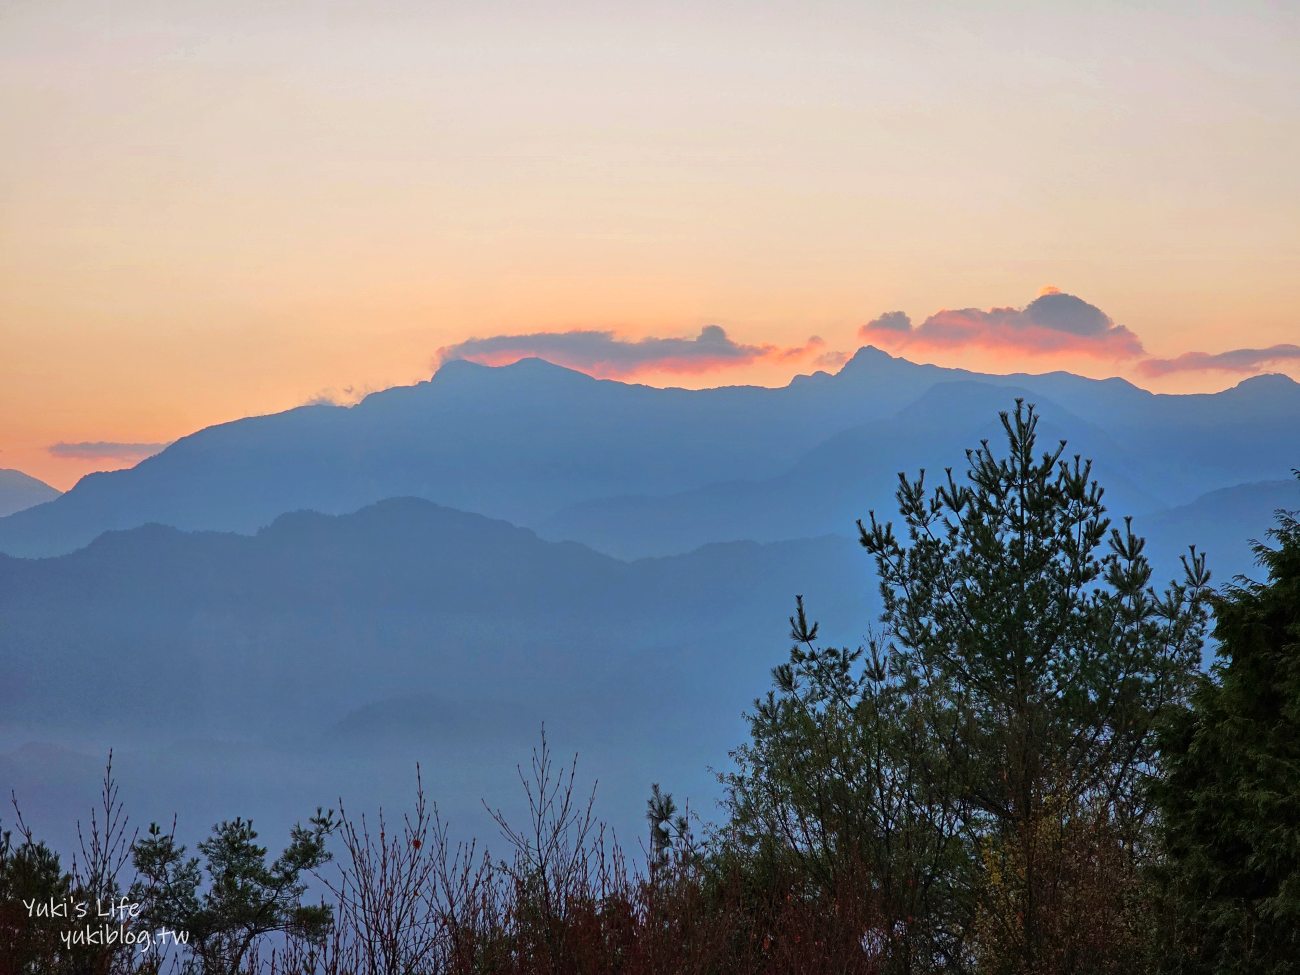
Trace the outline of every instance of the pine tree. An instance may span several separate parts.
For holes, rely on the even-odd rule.
[[[1156,593],[1143,543],[1127,522],[1112,528],[1088,460],[1063,458],[1065,443],[1039,453],[1035,410],[1018,401],[1014,412],[1001,414],[1007,452],[999,457],[986,441],[970,452],[964,481],[949,471],[936,490],[900,474],[897,495],[904,534],[874,516],[859,525],[861,543],[875,561],[883,603],[883,635],[866,649],[819,648],[800,601],[792,624],[796,641],[789,663],[775,670],[775,688],[750,714],[751,742],[736,752],[737,772],[728,779],[734,838],[753,847],[775,842],[824,878],[849,859],[866,859],[895,925],[885,933],[901,970],[938,967],[1006,972],[1129,971],[1141,937],[1134,898],[1151,826],[1144,790],[1157,766],[1157,726],[1167,711],[1186,701],[1200,661],[1208,578],[1202,555],[1184,557],[1184,579]]]
[[[1257,543],[1255,551],[1268,576],[1264,583],[1241,580],[1215,600],[1218,658],[1212,673],[1193,694],[1192,706],[1173,721],[1163,741],[1168,773],[1158,790],[1164,816],[1164,837],[1169,859],[1167,874],[1172,911],[1169,958],[1171,971],[1225,973],[1300,973],[1300,522],[1284,513],[1270,534],[1277,547]]]
[[[62,946],[60,938],[71,929],[72,923],[64,917],[51,917],[29,908],[29,904],[68,906],[73,900],[72,876],[63,870],[58,856],[43,843],[35,840],[30,833],[23,833],[15,844],[11,830],[0,830],[0,972],[4,975],[41,975],[69,970],[71,952]]]
[[[324,904],[310,905],[301,902],[307,888],[302,875],[316,869],[331,859],[324,841],[337,826],[331,814],[318,811],[308,826],[294,825],[288,847],[272,862],[267,863],[267,848],[259,844],[251,822],[240,818],[215,825],[210,837],[198,844],[209,879],[208,890],[201,891],[200,860],[185,855],[185,847],[176,843],[173,835],[152,824],[145,837],[135,844],[133,862],[139,876],[131,895],[142,907],[142,918],[151,926],[184,933],[195,961],[194,970],[201,975],[236,975],[263,938],[280,932],[311,940],[322,939],[332,925],[332,910]]]

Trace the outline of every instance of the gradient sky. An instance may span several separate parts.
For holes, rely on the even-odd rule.
[[[190,2],[11,0],[0,8],[0,468],[17,467],[65,488],[86,471],[124,465],[173,438],[213,422],[426,378],[441,355],[582,346],[594,372],[667,384],[778,383],[854,350],[883,312],[906,312],[912,332],[887,317],[870,335],[915,359],[1004,370],[1066,368],[1170,391],[1221,389],[1260,369],[1299,374],[1300,334],[1300,8],[1290,3],[1045,4],[693,3]],[[1106,340],[1062,342],[1026,307],[1049,285],[1100,308]],[[702,335],[726,356],[654,340],[692,340]]]

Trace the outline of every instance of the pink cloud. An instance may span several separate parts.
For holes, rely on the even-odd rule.
[[[1300,362],[1300,346],[1292,344],[1278,344],[1264,348],[1239,348],[1218,353],[1188,352],[1172,358],[1150,358],[1138,364],[1138,369],[1143,375],[1154,377],[1180,372],[1199,371],[1213,371],[1243,373],[1257,373],[1270,366],[1276,366],[1290,362]]]
[[[1111,360],[1133,359],[1145,354],[1141,342],[1132,331],[1116,323],[1096,306],[1051,287],[1023,309],[1003,307],[986,310],[971,308],[939,311],[915,327],[903,312],[888,312],[859,329],[861,338],[903,352],[910,350],[929,352],[974,347],[989,350],[1032,354],[1079,354]]]
[[[848,354],[840,351],[828,351],[815,357],[812,363],[816,368],[824,370],[837,370],[845,364],[850,357]]]
[[[989,353],[996,363],[1011,357],[1042,357],[1058,368],[1086,358],[1137,376],[1157,377],[1186,372],[1233,372],[1246,375],[1281,365],[1300,363],[1300,346],[1287,344],[1210,353],[1191,351],[1168,359],[1148,356],[1138,335],[1089,302],[1050,285],[1024,307],[942,309],[916,325],[903,311],[886,312],[857,330],[862,340],[903,356],[933,355],[946,361],[967,353]],[[812,336],[800,345],[750,344],[734,340],[720,325],[708,325],[693,337],[623,338],[608,330],[549,331],[476,337],[438,350],[437,363],[461,358],[495,367],[533,356],[601,378],[627,379],[658,374],[703,375],[722,370],[758,366],[837,370],[848,358],[843,352],[828,348],[822,337]]]

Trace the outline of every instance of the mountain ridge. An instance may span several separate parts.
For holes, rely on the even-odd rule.
[[[621,496],[670,496],[728,482],[779,478],[798,454],[864,423],[887,424],[934,386],[955,381],[978,387],[1010,386],[1104,432],[1134,459],[1134,492],[1176,505],[1214,488],[1280,476],[1300,458],[1300,386],[1282,377],[1255,377],[1220,393],[1177,396],[1150,393],[1120,379],[1095,380],[1066,373],[992,375],[911,362],[868,345],[836,372],[797,377],[784,387],[728,386],[699,390],[653,387],[592,377],[533,357],[500,368],[452,359],[426,382],[374,392],[354,406],[308,405],[275,414],[239,419],[194,432],[129,470],[87,476],[65,496],[0,519],[0,551],[18,555],[46,555],[72,551],[106,531],[157,522],[187,529],[254,531],[288,510],[309,509],[337,515],[389,497],[413,496],[550,532],[559,513]],[[971,405],[954,404],[954,415],[968,414],[988,398],[973,392]],[[700,535],[685,541],[696,544],[716,539]]]
[[[60,496],[61,492],[50,485],[22,471],[14,469],[0,468],[0,518],[43,504]]]

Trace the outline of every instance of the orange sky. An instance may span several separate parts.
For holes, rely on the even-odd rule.
[[[1041,6],[838,2],[583,4],[387,2],[41,2],[9,3],[0,14],[0,433],[0,461],[67,488],[83,472],[127,463],[109,447],[49,449],[56,444],[156,444],[222,420],[427,377],[439,350],[473,337],[611,329],[617,338],[692,337],[716,323],[734,344],[787,350],[820,335],[819,355],[856,349],[861,326],[887,311],[904,310],[916,326],[943,309],[1024,308],[1048,284],[1079,296],[1137,335],[1149,360],[1300,342],[1300,200],[1293,161],[1300,157],[1300,13],[1283,4]],[[1067,368],[1171,391],[1224,388],[1251,372],[1192,369],[1151,376],[1138,361],[1074,353],[1053,358],[979,343],[916,352],[915,357],[993,370]],[[687,375],[646,367],[635,378],[662,383],[781,382],[813,367],[811,351]],[[1295,358],[1258,367],[1300,373]]]

